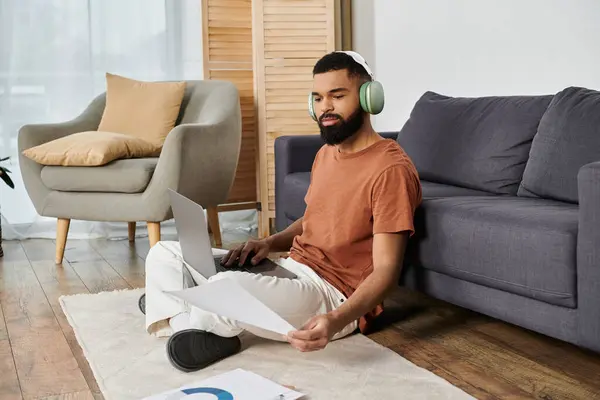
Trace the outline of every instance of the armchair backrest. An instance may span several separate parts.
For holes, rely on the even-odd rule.
[[[234,84],[228,81],[212,80],[187,80],[184,95],[177,120],[176,125],[193,123],[197,123],[203,120],[208,120],[219,119],[217,114],[228,115],[235,114],[235,110],[239,105],[239,99],[237,90]],[[98,126],[102,117],[103,112],[106,105],[106,92],[103,92],[94,98],[84,112],[86,119],[91,120]]]
[[[203,122],[218,121],[238,112],[239,104],[239,94],[234,84],[228,81],[212,80],[194,80],[192,81],[186,81],[186,88],[176,125],[182,124]]]

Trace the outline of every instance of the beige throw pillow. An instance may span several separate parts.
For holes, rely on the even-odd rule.
[[[174,127],[179,113],[186,86],[186,82],[143,82],[108,73],[107,74],[106,106],[98,130],[108,132],[116,132],[126,134],[140,138],[158,145],[162,145],[167,135]]]
[[[160,155],[161,146],[126,134],[108,132],[88,131],[69,135],[28,149],[22,152],[27,157],[43,165],[66,166],[100,166],[117,159],[145,157],[156,157]]]

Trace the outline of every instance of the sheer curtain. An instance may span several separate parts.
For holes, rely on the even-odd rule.
[[[16,186],[13,191],[0,181],[0,202],[4,239],[41,237],[55,238],[56,219],[38,216],[24,188],[19,169],[17,151],[17,137],[19,128],[24,124],[58,122],[70,120],[80,113],[95,96],[105,90],[105,73],[109,72],[141,80],[202,79],[202,55],[201,0],[0,0],[0,158],[7,155],[12,158],[3,164],[10,169]],[[127,224],[72,221],[68,238],[126,237]],[[254,229],[254,213],[246,212],[225,216],[222,225],[231,228]],[[163,224],[163,234],[173,230],[172,222]],[[143,236],[145,227],[141,222],[138,230]]]

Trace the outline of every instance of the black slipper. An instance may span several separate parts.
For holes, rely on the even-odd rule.
[[[138,305],[141,312],[145,315],[145,294],[144,294],[139,298],[138,303]]]
[[[238,337],[227,338],[203,331],[194,329],[188,329],[177,332],[170,337],[167,343],[167,352],[169,360],[174,367],[183,372],[193,372],[202,369],[211,364],[221,360],[238,352],[241,348],[241,343]]]

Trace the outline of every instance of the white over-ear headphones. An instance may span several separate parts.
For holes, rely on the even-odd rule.
[[[353,51],[335,51],[338,53],[344,53],[351,56],[354,60],[362,66],[371,77],[373,79],[374,79],[374,75],[371,69],[364,58],[358,53]]]
[[[366,112],[372,114],[378,114],[383,110],[384,104],[384,92],[382,84],[374,79],[374,75],[371,69],[362,56],[356,52],[352,51],[336,51],[336,53],[344,53],[352,57],[354,61],[361,65],[370,76],[372,80],[361,85],[360,90],[359,97],[361,108]],[[313,95],[309,93],[308,104],[309,114],[313,120],[317,121],[316,113],[314,109]]]

